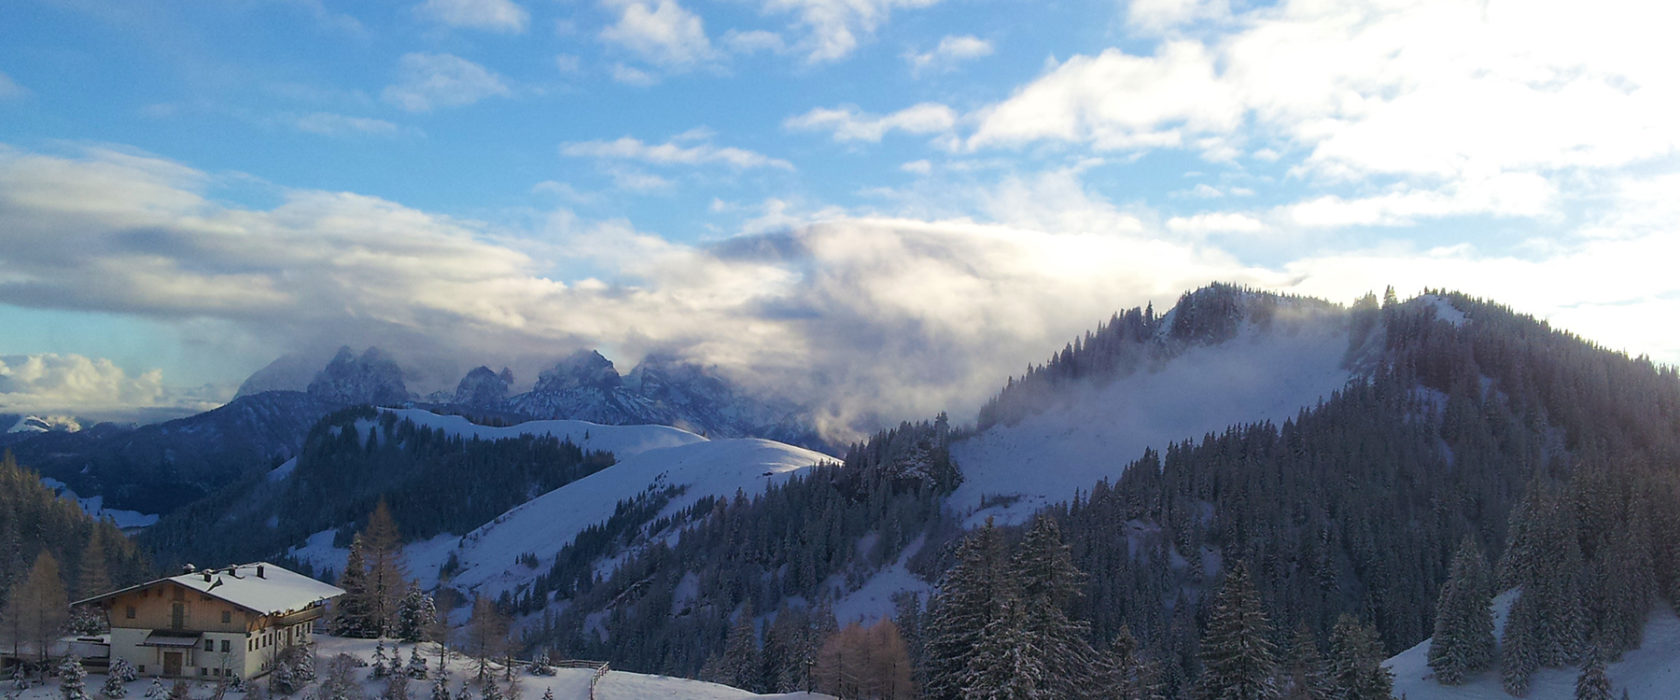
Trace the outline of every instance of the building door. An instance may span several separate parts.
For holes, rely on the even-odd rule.
[[[180,602],[172,602],[171,621],[171,629],[178,631],[184,628],[184,603]]]
[[[164,652],[164,676],[174,677],[182,675],[182,670],[183,654],[180,652]]]

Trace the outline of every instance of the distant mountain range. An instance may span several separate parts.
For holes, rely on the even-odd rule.
[[[296,455],[310,426],[335,409],[356,405],[415,407],[506,423],[537,419],[571,419],[611,425],[667,425],[718,438],[761,437],[831,453],[838,449],[819,435],[806,409],[790,402],[759,397],[700,365],[660,356],[646,360],[627,376],[620,376],[612,362],[592,350],[572,354],[541,374],[532,390],[511,396],[512,372],[479,367],[465,374],[454,393],[419,397],[408,389],[402,368],[387,352],[373,346],[358,354],[346,345],[323,366],[312,367],[302,355],[285,355],[248,377],[230,403],[204,413],[157,424],[137,426],[103,423],[84,429],[75,420],[16,415],[0,416],[0,446],[14,450],[21,461],[86,496],[103,495],[108,505],[148,513],[168,513],[251,471],[267,469]]]

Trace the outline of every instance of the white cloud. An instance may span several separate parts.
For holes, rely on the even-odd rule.
[[[383,99],[403,109],[414,112],[424,112],[440,107],[452,107],[468,105],[490,97],[511,95],[512,91],[502,77],[478,64],[449,54],[409,53],[400,58],[398,82],[383,91]]]
[[[1127,4],[1127,24],[1132,30],[1147,34],[1157,34],[1166,32],[1197,21],[1228,18],[1230,13],[1229,0],[1130,0]]]
[[[1066,59],[1004,100],[975,113],[978,125],[966,143],[972,148],[1009,147],[1038,142],[1083,143],[1101,150],[1183,149],[1212,161],[1229,161],[1248,151],[1264,162],[1294,154],[1293,175],[1318,183],[1361,183],[1398,178],[1414,190],[1446,191],[1449,198],[1503,178],[1538,175],[1560,190],[1571,178],[1670,159],[1680,148],[1680,74],[1659,66],[1673,65],[1672,40],[1660,29],[1680,22],[1680,9],[1661,3],[1615,1],[1592,7],[1566,2],[1324,2],[1288,0],[1227,17],[1222,3],[1142,2],[1131,5],[1133,28],[1166,32],[1147,55],[1117,49]],[[1543,188],[1524,185],[1521,192],[1481,197],[1495,215],[1529,211]],[[1214,27],[1190,39],[1172,28],[1211,17]],[[1432,205],[1415,193],[1409,198],[1418,208],[1474,213],[1455,202]]]
[[[611,76],[616,82],[637,87],[646,87],[654,85],[659,82],[657,77],[646,71],[621,63],[615,63],[611,68]]]
[[[652,64],[671,69],[682,69],[712,60],[715,52],[705,32],[702,19],[673,0],[659,0],[652,2],[637,0],[605,0],[604,5],[620,9],[619,21],[601,31],[600,39],[626,49]]]
[[[834,140],[843,142],[852,141],[878,142],[888,133],[895,130],[915,134],[934,134],[948,132],[955,126],[957,118],[954,110],[945,105],[934,103],[922,103],[881,117],[867,113],[850,104],[837,108],[816,108],[804,114],[789,118],[783,123],[786,128],[797,130],[830,131]]]
[[[902,163],[899,170],[909,173],[920,175],[926,175],[930,174],[932,170],[932,166],[931,162],[925,159]]]
[[[216,405],[164,387],[162,371],[153,368],[134,377],[108,359],[88,357],[76,354],[49,354],[0,355],[0,412],[23,413],[64,412],[96,416],[131,413],[134,408],[181,408],[205,410]]]
[[[766,13],[785,13],[796,15],[795,24],[804,30],[805,35],[796,48],[806,55],[807,61],[811,63],[831,62],[844,58],[856,49],[861,41],[867,38],[888,20],[893,10],[921,8],[937,4],[940,0],[764,0],[763,7]]]
[[[526,375],[577,346],[611,346],[626,364],[655,349],[711,362],[745,380],[814,398],[837,433],[868,420],[922,417],[944,408],[966,416],[1010,374],[1120,308],[1153,300],[1160,309],[1187,289],[1218,279],[1348,301],[1372,287],[1452,286],[1504,301],[1610,343],[1680,359],[1680,335],[1648,320],[1676,309],[1680,285],[1668,269],[1680,253],[1674,222],[1673,178],[1628,181],[1601,194],[1627,204],[1586,224],[1592,233],[1516,256],[1461,245],[1423,250],[1401,243],[1310,254],[1270,266],[1249,265],[1192,231],[1229,231],[1278,222],[1249,212],[1206,212],[1157,226],[1147,209],[1114,204],[1083,184],[1078,168],[1006,179],[994,187],[959,190],[942,181],[916,183],[955,201],[958,215],[865,215],[770,199],[739,236],[705,244],[678,244],[618,221],[586,221],[563,209],[524,236],[355,194],[294,190],[272,208],[243,208],[206,197],[216,178],[169,161],[103,149],[65,158],[0,147],[0,249],[10,251],[0,275],[0,304],[136,315],[167,321],[210,319],[251,337],[272,353],[303,344],[381,344],[407,355],[442,354],[472,364],[507,362]],[[624,140],[578,144],[579,154],[603,158],[629,178],[637,164],[751,164],[695,131],[661,145]],[[143,376],[114,384],[143,402],[155,394]],[[590,274],[564,281],[552,268],[582,265]],[[564,196],[575,191],[556,184],[537,187]]]
[[[1267,230],[1267,225],[1250,215],[1239,213],[1212,212],[1170,218],[1166,223],[1169,230],[1176,232],[1203,235],[1213,233],[1259,233]]]
[[[554,59],[556,68],[563,73],[577,73],[581,71],[581,61],[580,57],[570,54],[557,54]]]
[[[969,35],[957,36],[953,35],[942,38],[934,49],[923,53],[912,52],[906,53],[904,57],[911,69],[912,75],[920,75],[925,72],[950,70],[960,63],[990,55],[995,51],[993,45],[988,41]]]
[[[368,136],[391,137],[407,134],[419,134],[413,127],[404,127],[385,120],[321,112],[316,112],[295,117],[292,121],[293,126],[301,131],[328,136]]]
[[[416,8],[421,15],[441,24],[457,27],[518,34],[526,30],[529,20],[529,14],[523,7],[509,0],[427,0]]]
[[[3,72],[0,72],[0,99],[11,99],[24,97],[29,94],[28,90],[19,85]]]
[[[731,29],[723,34],[723,42],[732,52],[742,54],[751,54],[760,52],[781,53],[787,50],[786,44],[781,35],[772,32],[761,30],[740,31]]]
[[[1007,146],[1042,140],[1088,142],[1103,150],[1120,150],[1185,147],[1193,136],[1232,133],[1242,124],[1244,109],[1237,95],[1219,79],[1215,55],[1197,42],[1177,41],[1164,44],[1154,57],[1133,56],[1112,48],[1095,57],[1077,56],[1061,63],[1005,101],[981,111],[977,129],[968,141],[970,147]]]
[[[617,160],[639,161],[659,165],[724,165],[739,169],[768,168],[791,170],[795,169],[790,162],[736,147],[721,147],[706,143],[687,146],[679,145],[679,141],[693,141],[699,134],[687,134],[662,144],[650,144],[628,136],[610,141],[597,140],[562,144],[560,151],[564,156]]]

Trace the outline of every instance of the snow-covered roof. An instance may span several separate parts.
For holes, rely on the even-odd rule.
[[[345,593],[343,589],[265,562],[257,562],[235,566],[201,570],[156,580],[78,602],[93,602],[166,581],[175,583],[260,614],[274,614],[300,610]]]

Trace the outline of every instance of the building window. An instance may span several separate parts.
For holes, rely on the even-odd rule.
[[[138,672],[142,674],[146,673],[146,667],[143,663],[138,666]]]
[[[213,652],[215,648],[214,640],[207,639],[204,644],[206,652]]]
[[[230,644],[229,640],[223,639],[220,644],[222,652],[226,653],[230,651]]]
[[[125,619],[135,619],[136,615],[136,610],[135,606],[130,605],[125,607]]]
[[[224,610],[221,615],[223,624],[231,623],[231,611]]]
[[[207,668],[203,667],[198,668],[200,676],[206,676],[208,673]]]

